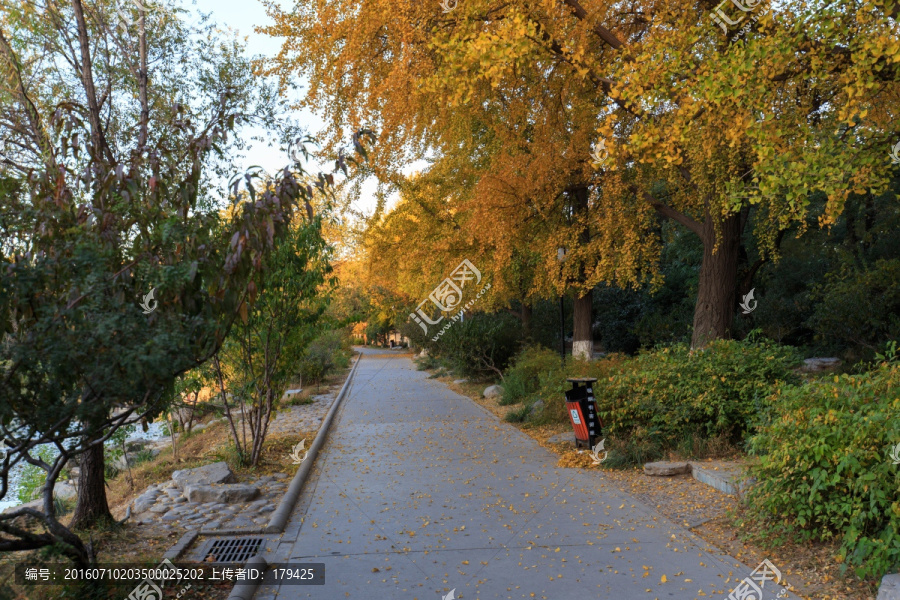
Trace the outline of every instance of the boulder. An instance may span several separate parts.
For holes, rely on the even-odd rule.
[[[130,453],[137,452],[149,447],[152,443],[151,441],[145,439],[140,438],[136,439],[130,440],[126,442],[126,450]]]
[[[531,415],[537,414],[543,410],[544,404],[543,400],[538,399],[531,407],[529,413]]]
[[[877,600],[900,600],[900,574],[887,574],[883,576],[880,587],[878,591]]]
[[[799,369],[804,372],[817,372],[830,370],[839,367],[842,362],[839,358],[831,357],[825,358],[808,358],[803,361],[803,366]]]
[[[491,385],[484,390],[483,395],[484,398],[492,398],[499,397],[502,393],[502,387],[498,385]]]
[[[54,496],[59,498],[66,499],[77,498],[77,491],[75,487],[67,483],[57,483],[54,487]]]
[[[226,462],[222,461],[195,468],[176,471],[172,473],[172,481],[178,487],[183,489],[187,486],[192,485],[199,485],[222,484],[234,482],[234,476]]]
[[[226,503],[247,502],[255,499],[259,494],[259,488],[244,484],[200,485],[191,484],[185,487],[185,495],[190,502],[213,502]]]
[[[648,463],[644,465],[644,474],[651,476],[672,476],[691,472],[691,468],[689,462],[677,462],[662,461],[658,462]]]
[[[458,385],[459,384],[465,383],[469,380],[465,379],[457,379],[453,381],[453,383]]]

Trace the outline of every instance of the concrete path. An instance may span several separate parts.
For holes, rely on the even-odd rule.
[[[441,600],[453,589],[457,599],[540,598],[554,600],[595,598],[624,599],[683,599],[724,597],[757,566],[738,562],[610,485],[598,471],[556,468],[556,457],[521,432],[416,369],[408,355],[367,349],[310,479],[278,548],[264,557],[271,563],[325,563],[325,586],[260,587],[255,600],[314,598]],[[764,588],[763,599],[792,597],[771,581]]]

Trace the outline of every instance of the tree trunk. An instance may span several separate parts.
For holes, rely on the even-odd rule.
[[[584,295],[575,297],[573,312],[573,338],[572,355],[574,359],[589,361],[593,359],[593,334],[592,330],[593,320],[592,306],[593,300],[593,289],[589,289]],[[582,216],[589,211],[589,189],[586,185],[573,190],[573,207],[576,214]],[[589,229],[585,227],[580,233],[579,237],[581,243],[586,245],[590,243],[591,238]],[[584,282],[587,275],[582,271],[580,280]]]
[[[736,289],[740,238],[741,238],[740,214],[733,214],[721,221],[721,237],[716,248],[716,232],[714,226],[715,220],[708,215],[702,226],[701,238],[704,249],[699,278],[698,295],[693,323],[692,348],[701,348],[713,340],[730,337],[736,302],[735,293]]]
[[[108,506],[105,488],[104,449],[102,443],[92,447],[82,454],[80,464],[79,485],[77,502],[72,520],[69,529],[81,529],[90,528],[103,521],[115,522]]]
[[[592,329],[593,319],[592,311],[593,289],[582,296],[576,298],[574,304],[573,324],[574,322],[572,357],[581,360],[592,360],[593,356],[593,336]]]
[[[523,331],[526,339],[530,339],[532,334],[532,320],[533,312],[532,305],[523,303],[521,307],[521,318]]]

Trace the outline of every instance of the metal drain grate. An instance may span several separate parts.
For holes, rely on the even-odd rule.
[[[263,541],[263,538],[224,538],[226,539],[216,540],[211,547],[204,561],[223,563],[242,563],[256,555]]]

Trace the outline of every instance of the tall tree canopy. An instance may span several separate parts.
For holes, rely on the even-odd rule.
[[[338,139],[343,127],[378,127],[385,152],[377,166],[386,177],[412,157],[452,155],[471,132],[473,119],[503,124],[492,167],[508,162],[518,177],[530,175],[539,164],[552,176],[545,194],[524,197],[547,208],[572,184],[590,186],[588,210],[576,217],[586,226],[565,234],[593,259],[578,266],[577,281],[636,282],[658,257],[657,218],[673,219],[700,238],[704,251],[694,322],[694,345],[729,334],[736,304],[742,235],[752,219],[765,253],[776,254],[781,231],[808,216],[810,195],[818,191],[828,198],[821,226],[833,224],[849,193],[886,189],[889,142],[898,137],[897,88],[900,47],[896,22],[898,2],[756,4],[728,17],[743,27],[724,33],[710,16],[714,3],[647,2],[626,7],[602,1],[546,0],[540,2],[476,0],[461,2],[446,15],[437,3],[344,1],[325,3],[298,2],[290,13],[269,5],[277,24],[266,31],[289,38],[269,69],[285,82],[301,73],[311,81],[305,102],[314,107],[327,99],[331,139]],[[600,140],[609,153],[593,178],[586,175],[591,143]],[[572,275],[561,274],[552,280],[558,288]],[[552,242],[541,252],[550,265]]]

